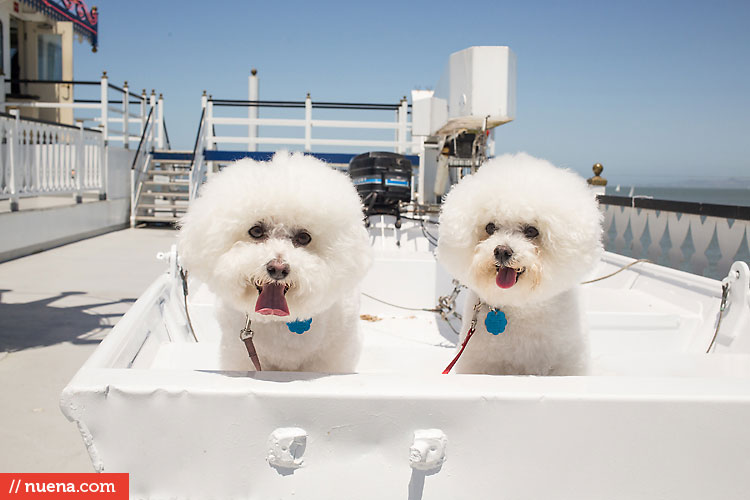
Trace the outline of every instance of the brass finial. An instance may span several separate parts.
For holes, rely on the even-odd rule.
[[[307,92],[306,97],[306,99],[310,99],[311,97],[311,96],[310,92]]]
[[[107,71],[103,71],[102,74],[102,78],[107,78]]]
[[[205,96],[207,95],[206,91],[204,88],[202,95]]]
[[[155,96],[155,89],[152,89],[151,94],[153,96]]]
[[[163,99],[163,95],[161,92],[159,95],[159,100]]]
[[[607,186],[607,179],[600,176],[603,170],[603,164],[597,163],[593,165],[592,169],[594,173],[594,176],[586,180],[588,184],[594,186]]]
[[[146,94],[146,90],[144,87],[142,90],[142,95],[145,96]]]
[[[253,76],[257,75],[257,70],[256,68],[252,68],[251,71],[251,75]]]
[[[128,81],[124,81],[123,87],[124,85],[124,87],[128,87]]]

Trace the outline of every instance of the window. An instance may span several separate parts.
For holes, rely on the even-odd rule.
[[[54,34],[38,34],[38,80],[62,80],[62,36]]]

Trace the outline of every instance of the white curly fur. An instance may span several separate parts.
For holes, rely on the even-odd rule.
[[[253,366],[239,337],[247,313],[251,317],[255,344],[264,370],[335,372],[352,372],[359,358],[360,342],[358,329],[359,285],[371,263],[371,250],[364,225],[361,201],[349,177],[310,156],[279,152],[268,162],[258,162],[248,159],[238,161],[211,177],[180,223],[179,250],[183,265],[191,275],[206,283],[221,301],[217,306],[217,317],[222,329],[222,368],[252,370]],[[259,294],[255,285],[273,282],[266,267],[274,258],[289,264],[289,273],[281,282],[290,287],[285,296],[290,314],[286,316],[264,315],[254,312]],[[302,334],[293,333],[285,326],[288,321],[313,318],[310,330]],[[255,224],[262,224],[267,235],[261,239],[252,238],[248,232]],[[308,245],[295,244],[294,238],[303,229],[312,236]]]
[[[442,205],[438,251],[440,263],[470,290],[463,313],[461,343],[465,337],[478,298],[483,302],[476,329],[456,367],[458,373],[556,375],[582,374],[586,372],[588,357],[587,329],[579,302],[579,284],[591,271],[601,255],[601,216],[595,196],[579,175],[523,153],[491,159],[473,175],[465,178],[450,191]],[[502,289],[496,282],[499,264],[494,252],[497,247],[509,249],[513,254],[504,266],[519,271],[516,284]],[[488,333],[484,324],[489,305],[504,311],[508,321],[506,330],[498,335]],[[530,227],[538,229],[538,236],[531,237],[523,232]],[[485,229],[490,222],[496,230],[490,235]]]

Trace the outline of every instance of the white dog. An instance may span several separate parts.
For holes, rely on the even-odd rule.
[[[554,375],[585,374],[588,357],[587,329],[579,302],[579,285],[601,256],[601,216],[595,196],[582,178],[570,171],[557,168],[546,161],[520,153],[491,159],[473,175],[465,178],[446,196],[440,217],[439,256],[442,265],[470,290],[463,316],[461,343],[465,340],[472,318],[476,318],[476,329],[456,365],[456,371],[462,373]]]
[[[239,333],[250,321],[254,344],[263,370],[334,372],[353,372],[358,360],[361,344],[358,331],[359,309],[358,285],[371,264],[371,251],[363,220],[362,204],[350,178],[311,156],[277,153],[269,163],[241,159],[214,176],[207,182],[181,222],[179,249],[183,265],[191,275],[206,283],[218,297],[217,316],[222,329],[222,368],[250,370],[254,367]]]

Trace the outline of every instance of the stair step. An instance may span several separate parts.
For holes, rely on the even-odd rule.
[[[179,219],[176,217],[164,216],[160,215],[156,216],[152,216],[136,215],[134,219],[137,222],[175,222]]]
[[[189,180],[173,179],[169,180],[171,181],[158,181],[148,180],[143,182],[144,185],[153,186],[176,186],[185,187],[189,186]]]
[[[189,176],[189,170],[167,170],[149,169],[146,173],[153,175],[176,176]]]
[[[185,192],[167,192],[149,191],[141,192],[141,196],[151,196],[156,197],[175,198],[182,199],[186,200],[189,199],[189,193]]]
[[[192,159],[172,159],[156,158],[152,158],[153,163],[158,164],[164,165],[166,164],[184,167],[189,167],[192,162]]]
[[[183,212],[187,210],[188,206],[187,204],[178,204],[180,205],[146,203],[140,203],[135,207],[138,209],[149,209],[171,211],[181,211]]]

